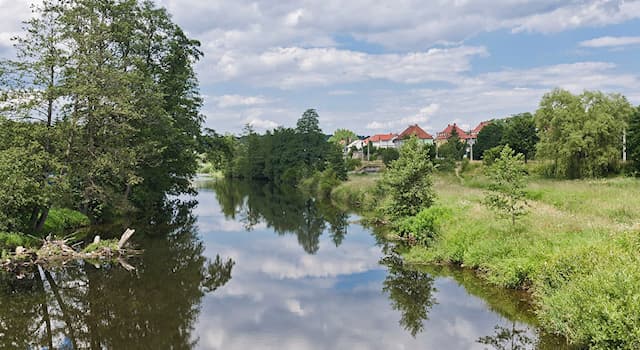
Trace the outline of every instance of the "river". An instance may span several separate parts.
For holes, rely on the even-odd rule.
[[[441,267],[429,267],[416,270],[404,265],[392,246],[358,223],[357,216],[342,211],[329,204],[311,199],[290,188],[279,188],[265,184],[199,178],[197,195],[177,198],[163,210],[129,223],[138,229],[133,241],[144,253],[129,260],[137,269],[131,273],[116,264],[79,263],[59,268],[24,271],[20,276],[4,274],[0,276],[0,349],[400,349],[552,349],[565,348],[561,340],[539,333],[526,295],[488,286],[468,271]]]

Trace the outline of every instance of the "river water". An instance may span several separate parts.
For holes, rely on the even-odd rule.
[[[468,271],[437,267],[416,270],[403,265],[393,246],[378,239],[373,232],[357,223],[357,218],[328,204],[308,198],[294,190],[257,183],[198,179],[199,195],[178,198],[163,210],[127,224],[136,228],[135,244],[145,252],[127,262],[137,268],[131,273],[117,264],[76,263],[64,267],[24,271],[20,276],[3,274],[0,279],[0,349],[339,349],[552,349],[565,348],[561,340],[539,333],[525,295],[487,286]]]

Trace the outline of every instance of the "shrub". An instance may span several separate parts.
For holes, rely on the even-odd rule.
[[[502,151],[505,146],[501,145],[485,150],[482,156],[484,166],[491,166],[497,158],[499,158]]]
[[[392,219],[401,217],[414,215],[424,208],[430,207],[434,199],[432,184],[431,174],[433,170],[433,166],[429,159],[427,148],[418,142],[417,138],[411,137],[400,150],[400,158],[392,162],[383,176],[380,186],[389,193],[389,199],[387,205],[384,206],[384,210]]]
[[[421,210],[416,216],[409,217],[401,220],[397,226],[398,234],[403,237],[413,240],[418,244],[427,245],[437,234],[443,222],[451,219],[452,213],[450,209],[442,207],[432,207]]]

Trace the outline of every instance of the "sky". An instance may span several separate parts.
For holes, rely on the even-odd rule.
[[[200,41],[205,56],[196,66],[205,103],[202,112],[206,117],[205,126],[222,133],[239,133],[247,122],[259,131],[279,126],[292,127],[306,109],[315,108],[320,116],[320,125],[327,134],[339,128],[348,128],[362,135],[403,131],[406,126],[417,123],[432,134],[455,122],[467,130],[482,121],[535,110],[543,94],[555,88],[564,88],[576,93],[591,90],[622,93],[635,105],[640,104],[640,0],[439,0],[425,1],[325,0],[321,1],[289,0],[158,0],[156,4],[166,7],[173,18],[191,37]],[[0,0],[0,58],[13,55],[10,38],[21,32],[21,21],[30,17],[29,0]]]

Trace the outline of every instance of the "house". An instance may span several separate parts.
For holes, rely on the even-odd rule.
[[[377,134],[369,137],[364,140],[366,145],[370,143],[372,147],[373,146],[377,148],[395,148],[395,144],[394,142],[398,137],[398,135],[394,133],[390,133],[388,134]]]
[[[412,136],[416,136],[421,143],[425,144],[430,145],[434,143],[434,137],[428,133],[418,126],[418,123],[410,126],[401,133],[400,133],[398,137],[395,141],[397,148],[400,148],[406,139],[410,138]]]
[[[475,139],[476,140],[478,135],[483,128],[491,123],[491,121],[482,121],[484,122],[480,122],[474,129],[470,131],[468,141],[471,141],[471,143],[475,143]]]
[[[454,129],[458,135],[459,139],[464,143],[467,139],[471,138],[470,134],[461,129],[455,122],[453,125],[449,124],[447,126],[444,130],[438,133],[435,141],[436,145],[439,147],[448,141],[452,134]]]
[[[346,146],[347,151],[351,150],[355,148],[355,150],[360,151],[363,149],[366,144],[365,140],[358,139],[350,143]]]

